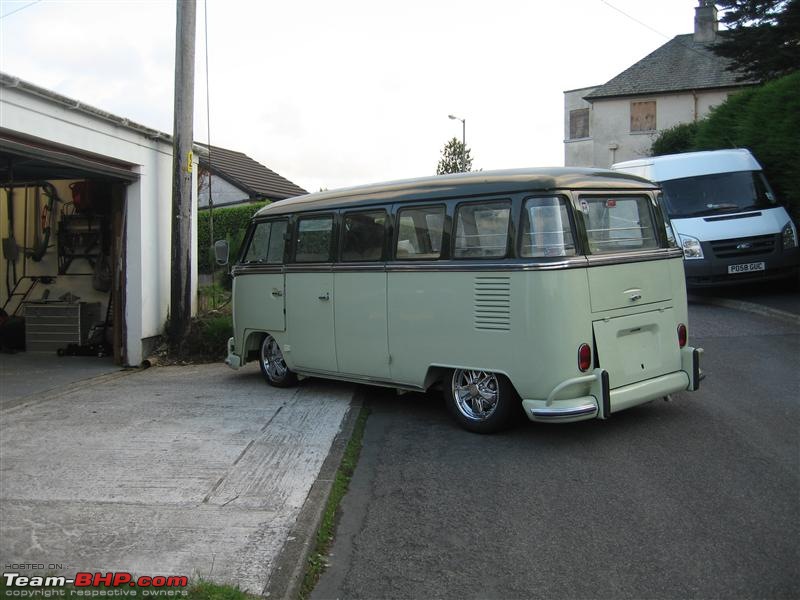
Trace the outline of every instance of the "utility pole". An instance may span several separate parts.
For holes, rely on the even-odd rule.
[[[177,0],[176,50],[175,57],[173,156],[172,230],[170,327],[168,333],[172,346],[176,348],[188,333],[191,314],[191,256],[192,168],[195,46],[196,12],[196,0]]]

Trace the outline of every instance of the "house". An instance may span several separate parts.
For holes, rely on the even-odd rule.
[[[705,117],[713,107],[723,103],[731,94],[758,83],[752,80],[740,81],[738,74],[728,70],[730,60],[714,54],[712,47],[724,33],[718,31],[717,10],[712,0],[701,0],[695,10],[694,33],[677,36],[603,85],[582,88],[564,92],[565,165],[607,167],[616,162],[648,156],[653,140],[659,132],[679,124],[693,122]]]
[[[170,303],[172,174],[173,148],[170,136],[0,72],[0,237],[3,243],[0,264],[0,304],[9,315],[25,315],[25,335],[28,348],[52,353],[66,344],[85,340],[88,327],[103,321],[106,340],[110,340],[117,363],[138,366],[151,351],[166,322]],[[193,163],[192,239],[196,247],[197,157],[200,149],[195,147]],[[192,298],[196,298],[197,260],[194,252],[191,265]],[[64,323],[68,333],[59,332],[52,318]]]
[[[200,209],[209,208],[209,194],[214,207],[228,206],[263,200],[274,201],[308,193],[305,190],[246,155],[242,153],[215,146],[199,145],[204,149],[199,158],[200,170],[198,200]]]

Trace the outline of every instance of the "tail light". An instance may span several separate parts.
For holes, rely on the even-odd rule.
[[[585,372],[590,368],[591,364],[591,349],[588,344],[584,343],[579,347],[578,352],[578,364],[580,371]]]
[[[677,330],[679,346],[682,348],[686,346],[687,342],[687,327],[683,324],[679,324]]]

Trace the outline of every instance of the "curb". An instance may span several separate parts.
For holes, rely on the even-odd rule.
[[[354,393],[347,414],[316,479],[312,486],[295,523],[275,563],[262,596],[284,600],[293,600],[297,598],[304,579],[307,560],[315,547],[316,537],[335,478],[346,448],[351,438],[363,404],[362,390],[358,389]]]
[[[800,326],[800,315],[754,303],[744,301],[712,297],[689,295],[687,300],[691,303],[713,305],[743,311],[774,318],[796,325]]]

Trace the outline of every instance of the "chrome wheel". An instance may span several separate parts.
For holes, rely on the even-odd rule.
[[[468,370],[456,369],[453,375],[452,382],[452,398],[458,411],[470,421],[479,422],[489,419],[496,411],[501,398],[499,379],[494,373],[476,370]]]
[[[297,383],[297,376],[288,368],[281,351],[279,343],[270,335],[266,335],[262,342],[260,350],[260,368],[267,382],[271,385],[277,387],[289,387]]]
[[[267,336],[262,345],[261,352],[261,360],[265,373],[270,380],[277,381],[283,380],[287,373],[288,369],[277,341],[271,336]]]

